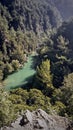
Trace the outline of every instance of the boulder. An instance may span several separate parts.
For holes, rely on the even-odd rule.
[[[67,118],[58,116],[59,115],[49,115],[44,111],[42,109],[38,109],[38,110],[31,112],[29,110],[25,111],[25,112],[22,117],[21,115],[15,122],[11,124],[11,127],[5,127],[0,130],[68,130],[69,126],[69,122]]]

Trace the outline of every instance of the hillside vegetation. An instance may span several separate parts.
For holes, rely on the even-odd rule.
[[[47,0],[24,0],[12,0],[14,1],[6,0],[1,0],[0,3],[0,81],[1,85],[0,90],[0,127],[11,124],[12,121],[16,119],[16,118],[20,113],[21,115],[24,110],[28,109],[32,111],[40,108],[46,111],[47,113],[54,114],[67,117],[71,120],[73,120],[73,67],[73,20],[67,21],[69,22],[64,22],[62,23],[61,11],[56,7],[58,4],[58,0],[55,6],[53,1]],[[36,56],[38,60],[36,66],[35,65],[36,72],[32,78],[32,82],[25,85],[22,86],[24,87],[19,86],[19,88],[12,90],[8,91],[10,92],[5,91],[3,84],[4,79],[10,74],[19,70],[19,68],[24,66],[27,59],[28,55],[32,53],[34,51],[36,51],[38,55]],[[61,0],[61,4],[62,6],[62,2]]]
[[[13,0],[12,2],[9,0],[1,0],[2,5],[6,7],[11,17],[12,18],[8,21],[9,23],[9,27],[13,26],[16,31],[19,26],[22,30],[32,30],[37,33],[41,33],[41,31],[45,31],[52,27],[57,27],[61,25],[62,20],[59,12],[55,6],[50,3],[49,2],[48,0],[44,1],[46,0],[39,0],[41,1],[37,0],[38,1],[34,0],[20,0],[22,1],[18,0]],[[7,18],[9,18],[8,16],[7,14]]]

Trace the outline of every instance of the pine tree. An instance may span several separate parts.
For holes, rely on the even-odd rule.
[[[52,81],[52,77],[50,67],[50,61],[47,59],[45,62],[44,60],[38,68],[37,66],[37,77],[36,75],[37,79],[41,85],[42,86],[44,87],[41,89],[44,89],[44,93],[45,92],[48,94],[50,94],[53,89]]]

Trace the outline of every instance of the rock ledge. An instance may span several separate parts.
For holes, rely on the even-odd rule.
[[[31,112],[28,110],[26,110],[22,117],[20,116],[15,122],[11,124],[11,127],[5,127],[0,130],[67,130],[67,129],[69,125],[68,119],[64,117],[62,117],[55,115],[49,115],[44,111],[40,109],[37,110],[32,112]]]

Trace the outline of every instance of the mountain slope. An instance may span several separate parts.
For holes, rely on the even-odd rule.
[[[73,0],[52,0],[52,1],[60,12],[61,15],[64,20],[67,20],[73,16]]]
[[[46,31],[48,29],[52,27],[59,27],[61,25],[62,21],[60,14],[56,7],[48,0],[44,1],[46,0],[30,0],[32,1],[28,0],[24,0],[26,1],[22,0],[21,1],[19,0],[13,0],[12,2],[9,0],[1,0],[2,5],[4,5],[7,9],[8,10],[10,15],[11,15],[11,20],[9,22],[9,27],[13,26],[15,30],[19,27],[23,30],[32,30],[37,33],[38,32],[42,31]]]
[[[67,45],[69,52],[68,56],[69,54],[69,57],[73,59],[73,19],[67,22],[63,23],[63,24],[58,30],[56,39],[57,38],[60,36],[64,36],[63,37],[68,40],[68,45]],[[68,54],[68,50],[67,52]]]

